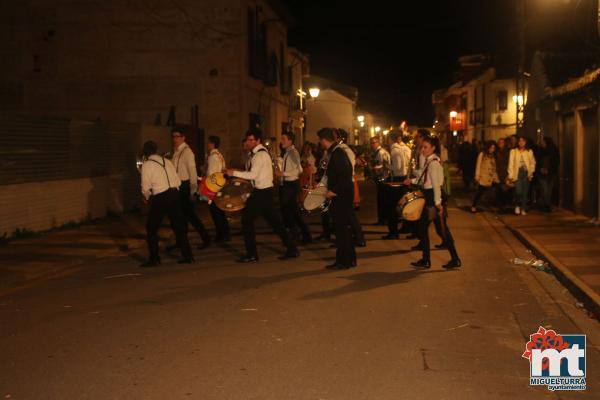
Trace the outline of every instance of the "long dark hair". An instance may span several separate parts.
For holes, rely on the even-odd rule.
[[[435,148],[434,153],[439,156],[440,156],[441,152],[440,145],[440,141],[438,137],[437,136],[429,135],[430,136],[423,137],[422,140],[423,142],[427,142]]]
[[[494,157],[498,148],[496,142],[492,140],[488,140],[490,141],[486,141],[483,149],[482,152],[485,156],[490,156],[489,149],[493,146],[495,146],[495,152],[490,155]]]

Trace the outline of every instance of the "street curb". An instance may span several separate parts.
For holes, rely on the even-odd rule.
[[[596,316],[600,318],[600,295],[596,292],[578,277],[566,266],[550,253],[547,251],[530,235],[522,230],[514,227],[502,220],[506,227],[525,245],[531,248],[536,256],[545,260],[549,264],[558,280],[578,299],[583,302],[586,308]]]

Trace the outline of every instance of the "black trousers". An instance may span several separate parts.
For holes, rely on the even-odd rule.
[[[181,204],[184,216],[187,222],[191,224],[198,233],[204,243],[209,243],[211,240],[209,235],[203,224],[196,214],[195,209],[195,203],[190,200],[191,189],[189,181],[182,181],[179,191],[180,196],[181,200]],[[187,230],[187,223],[186,227]]]
[[[269,224],[280,238],[286,247],[288,252],[296,251],[296,247],[283,225],[278,213],[274,206],[273,196],[274,192],[273,187],[265,189],[254,189],[251,194],[246,203],[246,207],[243,209],[241,218],[242,228],[247,256],[253,257],[257,256],[255,221],[258,216],[262,216]]]
[[[397,207],[398,202],[407,191],[408,190],[406,186],[402,186],[396,187],[388,185],[384,185],[387,187],[387,195],[388,220],[388,230],[390,234],[394,235],[398,235],[398,225],[400,221],[400,218],[398,214]],[[402,177],[398,178],[393,178],[393,182],[400,182],[404,181],[406,177]]]
[[[333,223],[335,231],[336,257],[336,263],[346,266],[350,266],[356,263],[356,254],[354,244],[352,237],[354,232],[352,226],[351,226],[352,214],[355,214],[353,209],[352,198],[344,198],[334,197],[331,204],[331,212],[333,219]]]
[[[215,202],[211,202],[209,206],[211,217],[215,226],[216,236],[217,239],[229,239],[230,235],[229,224],[225,212],[216,206]]]
[[[279,188],[279,198],[284,226],[291,232],[299,229],[304,240],[310,240],[311,236],[308,227],[304,221],[301,212],[298,202],[298,196],[300,187],[298,181],[292,182],[284,182]]]
[[[150,261],[157,261],[161,258],[159,257],[158,238],[158,231],[165,215],[168,215],[171,222],[171,226],[176,236],[177,243],[179,243],[183,258],[191,258],[192,255],[187,235],[187,224],[183,215],[180,200],[180,195],[176,189],[171,189],[159,194],[151,197],[150,206],[146,228],[147,232],[147,243],[150,256]]]
[[[376,185],[377,191],[377,222],[381,224],[388,222],[389,212],[388,200],[386,199],[387,195],[387,186],[383,183],[378,182]]]
[[[332,232],[332,219],[330,211],[326,211],[321,213],[321,214],[322,236],[327,239],[330,239]]]
[[[429,220],[429,207],[435,207],[433,189],[425,189],[423,190],[426,200],[426,204],[421,217],[418,222],[418,227],[420,242],[422,249],[422,258],[427,261],[430,261],[430,251],[429,226],[432,221]],[[433,221],[435,223],[436,231],[441,237],[453,260],[459,259],[455,246],[453,237],[447,225],[447,216],[446,207],[444,204],[444,211],[440,214],[438,211]]]
[[[351,231],[352,231],[355,242],[356,243],[361,243],[365,242],[364,234],[362,228],[362,227],[358,218],[358,216],[353,207],[351,207],[350,220]],[[334,220],[334,224],[335,226],[335,222]]]

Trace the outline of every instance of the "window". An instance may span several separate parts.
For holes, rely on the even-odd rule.
[[[508,94],[506,90],[498,90],[496,94],[496,111],[506,111],[508,107]]]
[[[248,63],[249,75],[254,78],[262,80],[266,79],[267,60],[266,55],[266,24],[258,24],[258,11],[253,8],[248,8],[247,20],[248,50]]]
[[[259,115],[255,113],[250,113],[249,116],[249,127],[250,129],[261,128],[262,123],[261,119]]]
[[[471,125],[475,125],[475,112],[476,111],[472,110],[470,111],[469,112],[469,124]]]

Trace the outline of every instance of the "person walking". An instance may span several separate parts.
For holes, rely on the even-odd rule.
[[[440,162],[439,153],[440,149],[439,140],[436,136],[430,136],[423,139],[421,146],[422,152],[426,160],[421,175],[413,180],[414,183],[421,187],[425,197],[426,203],[418,223],[418,229],[421,247],[422,255],[421,259],[411,263],[413,267],[426,269],[431,267],[429,231],[429,226],[432,221],[438,222],[441,228],[440,232],[443,237],[443,243],[451,256],[451,260],[442,267],[450,270],[461,266],[461,261],[457,253],[453,237],[447,224],[447,204],[442,192],[443,180],[443,168]]]
[[[488,141],[485,146],[484,150],[479,153],[477,160],[474,180],[478,183],[476,194],[475,194],[471,208],[471,212],[476,213],[477,211],[477,206],[482,196],[490,189],[498,185],[499,181],[497,170],[495,154],[496,150],[496,145],[494,141]]]
[[[388,141],[391,151],[391,175],[388,182],[392,185],[387,185],[387,190],[388,208],[387,212],[388,218],[388,234],[381,238],[385,240],[399,239],[399,233],[398,229],[399,219],[397,208],[398,202],[406,192],[407,190],[405,185],[400,186],[406,179],[408,175],[411,156],[411,150],[403,141],[399,132],[392,132],[388,134]]]
[[[207,142],[208,152],[205,179],[208,179],[212,174],[225,171],[226,167],[225,159],[219,150],[220,144],[220,138],[217,136],[209,136]],[[216,206],[215,202],[211,201],[209,205],[209,210],[215,227],[216,235],[214,240],[216,243],[231,242],[229,224],[225,212]]]
[[[377,179],[381,173],[390,168],[390,154],[386,149],[382,147],[379,137],[372,137],[370,140],[370,145],[373,152],[372,172],[374,176],[374,180],[376,185],[377,205],[377,220],[376,225],[385,225],[389,217],[389,208],[387,205],[386,197],[387,193],[385,182],[381,181],[381,179]]]
[[[320,142],[330,155],[328,164],[325,173],[327,180],[327,198],[331,200],[331,207],[335,232],[336,254],[336,259],[334,263],[326,267],[329,269],[341,270],[355,267],[357,263],[355,248],[352,238],[351,217],[353,210],[354,187],[352,179],[352,166],[346,152],[335,140],[333,129],[329,128],[323,128],[317,132]]]
[[[281,135],[280,145],[284,151],[283,160],[281,171],[276,172],[277,177],[280,178],[279,197],[284,225],[291,234],[296,235],[296,229],[302,236],[302,244],[308,244],[312,242],[311,235],[307,225],[303,219],[298,202],[298,197],[300,188],[299,179],[302,172],[302,168],[300,155],[294,145],[295,135],[291,132],[286,132]]]
[[[538,173],[538,180],[540,185],[541,193],[539,204],[543,212],[551,212],[552,208],[552,198],[554,186],[557,176],[560,163],[560,153],[552,138],[546,136],[542,138],[540,145],[541,150]]]
[[[496,159],[496,171],[500,183],[497,186],[497,201],[500,212],[503,212],[509,202],[513,188],[507,185],[508,169],[509,157],[511,149],[507,146],[507,139],[501,138],[497,140]]]
[[[141,168],[141,190],[145,200],[150,206],[146,228],[147,234],[147,244],[149,252],[149,259],[139,266],[144,267],[153,267],[161,264],[158,242],[158,231],[164,216],[168,215],[183,257],[177,263],[182,264],[190,264],[194,262],[187,235],[187,223],[182,211],[181,200],[179,193],[181,182],[174,166],[169,160],[157,155],[157,144],[152,141],[146,141],[143,146],[143,153],[146,159]]]
[[[532,150],[528,149],[526,137],[520,136],[517,141],[517,148],[512,149],[509,156],[508,177],[509,182],[515,183],[515,207],[514,211],[516,215],[527,215],[526,211],[528,199],[530,183],[534,174],[536,162]]]
[[[200,249],[207,248],[211,242],[210,237],[202,222],[196,214],[195,210],[196,194],[198,190],[198,179],[195,158],[195,156],[192,150],[185,141],[185,136],[179,129],[175,129],[171,132],[174,150],[175,150],[172,161],[174,166],[181,181],[180,193],[182,210],[187,222],[191,224],[201,237],[203,243],[197,247]],[[170,251],[180,246],[177,242],[176,244],[168,247],[167,250]]]
[[[246,171],[238,171],[230,168],[226,170],[227,175],[248,180],[252,182],[253,189],[242,212],[242,225],[246,254],[237,260],[241,263],[254,263],[259,261],[256,243],[256,235],[254,222],[260,214],[269,224],[281,239],[286,249],[286,253],[278,259],[284,260],[299,257],[299,252],[283,225],[274,205],[273,172],[272,159],[266,147],[262,145],[262,132],[257,128],[246,132],[246,148],[251,151],[251,157],[246,165]]]

